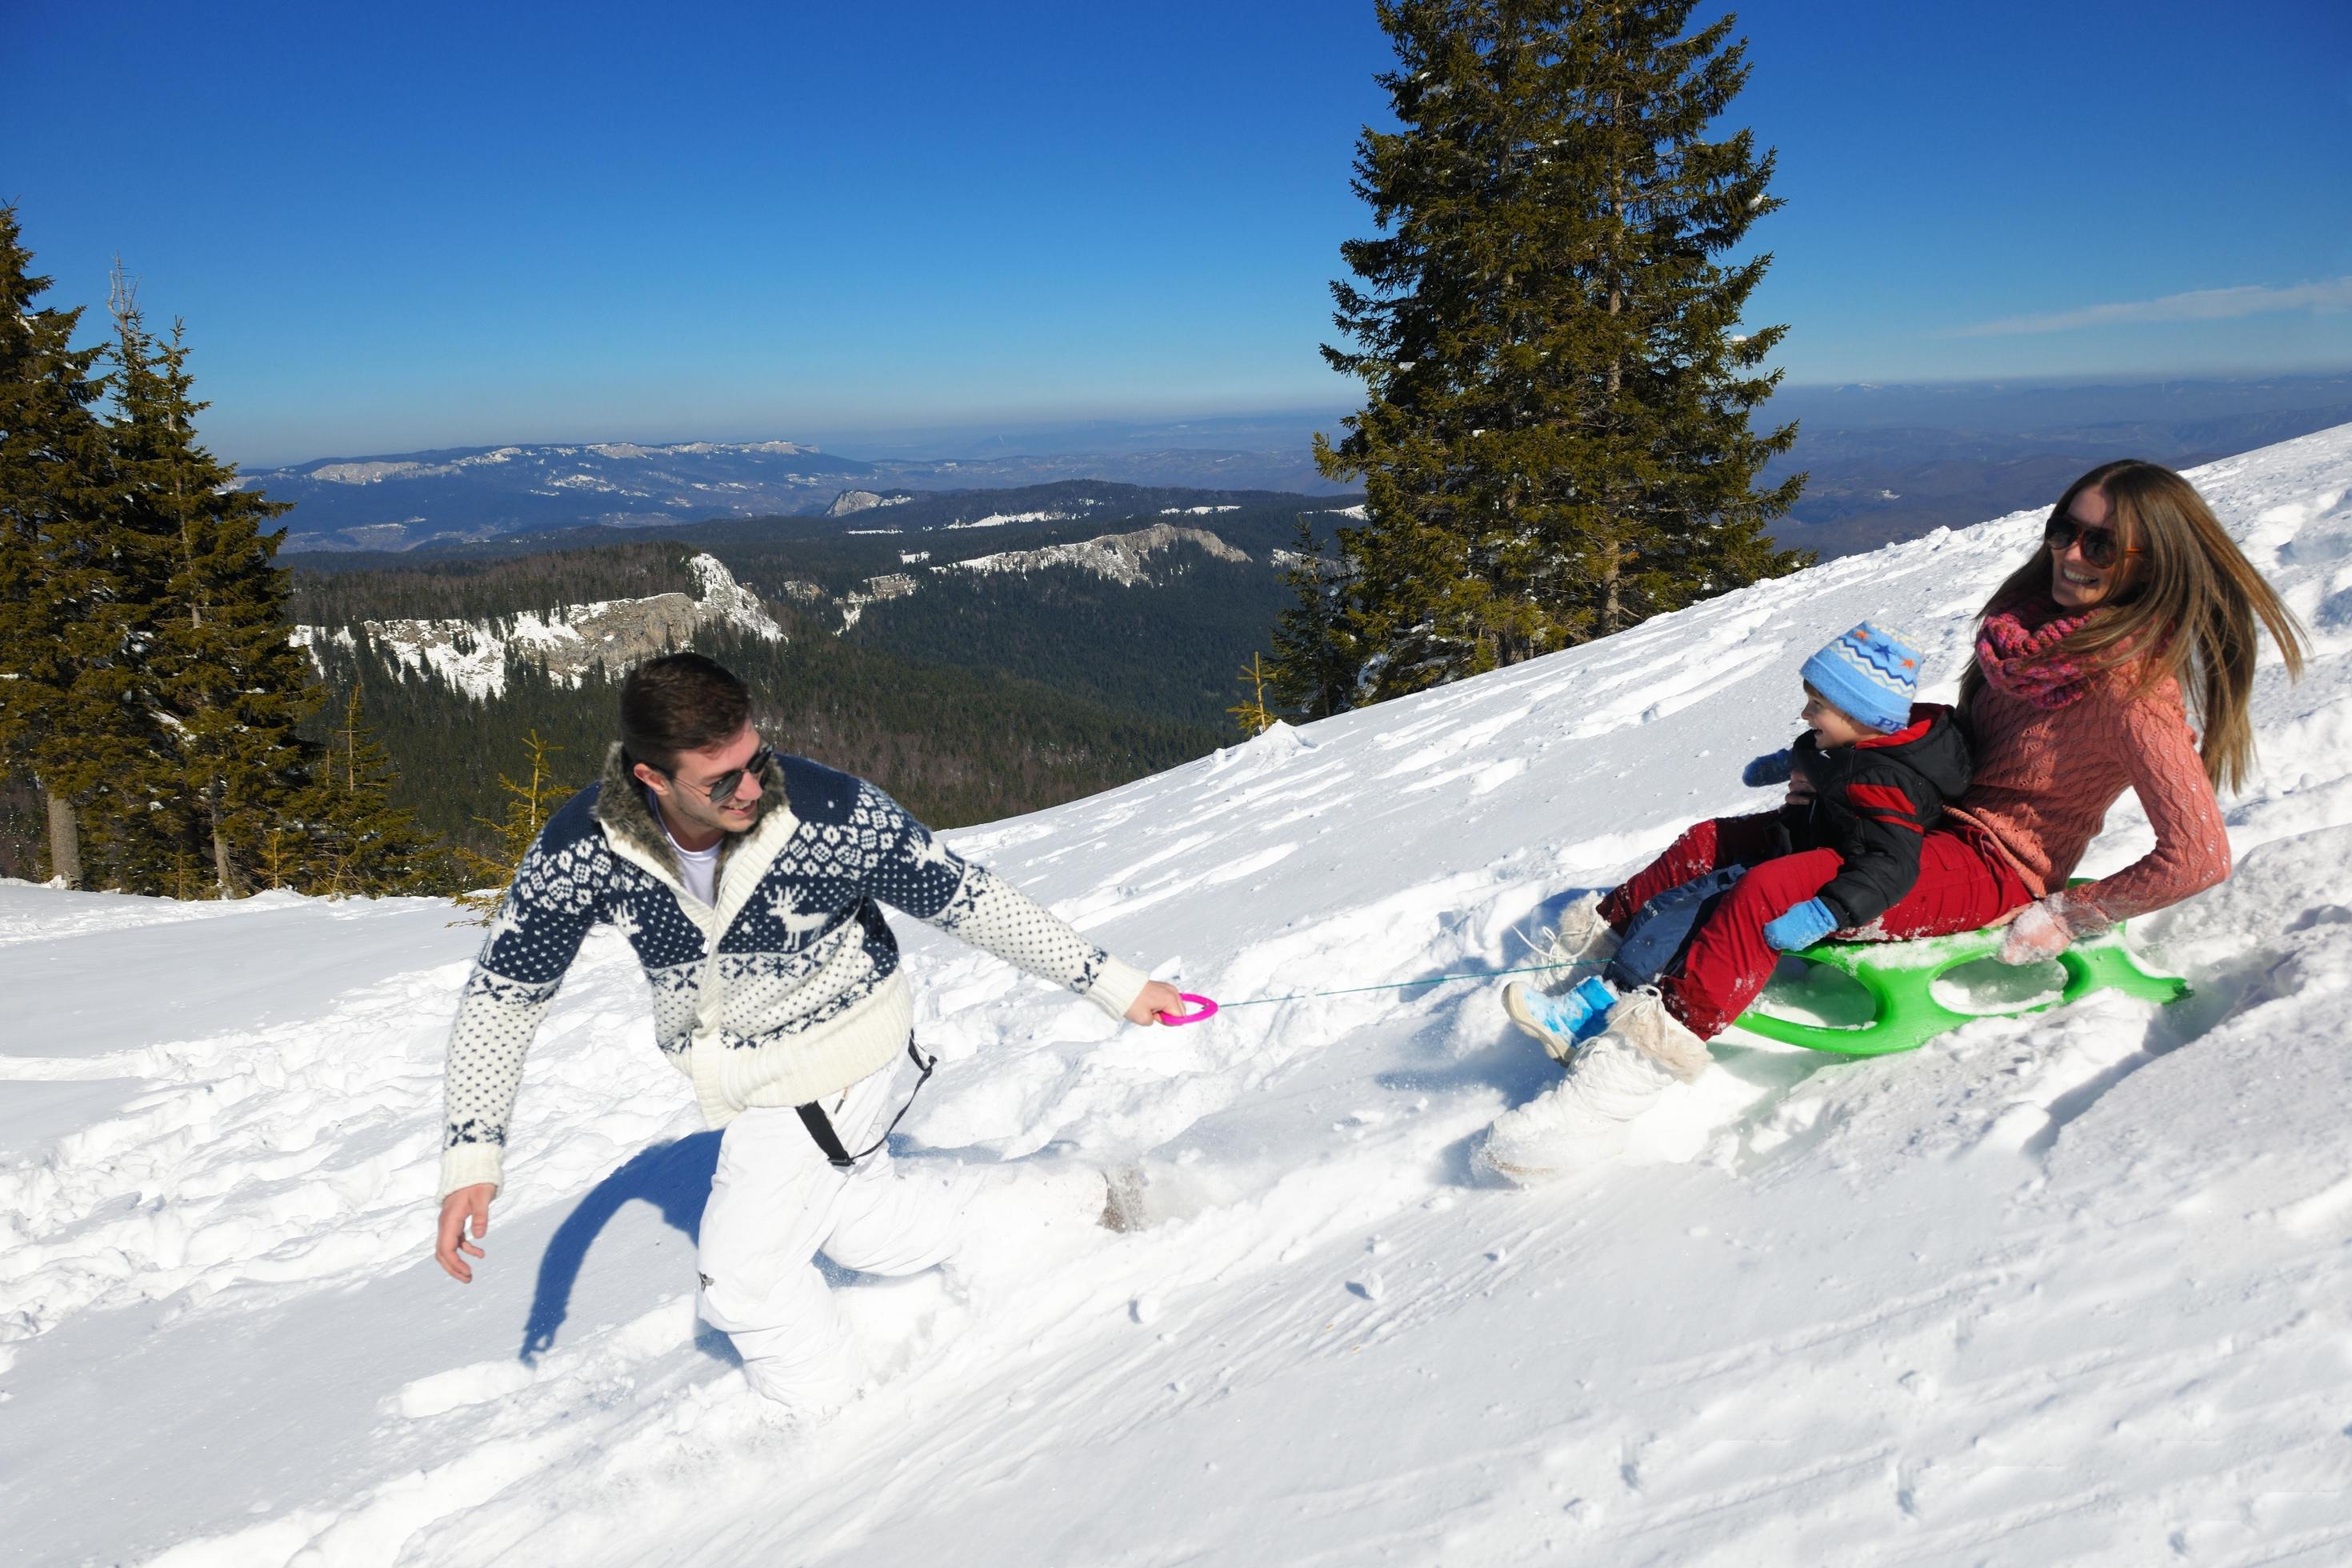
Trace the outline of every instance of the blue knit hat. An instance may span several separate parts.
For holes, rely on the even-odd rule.
[[[1909,723],[1911,705],[1916,698],[1920,661],[1918,652],[1904,640],[1865,621],[1850,629],[1805,661],[1801,677],[1826,700],[1860,724],[1889,734]]]

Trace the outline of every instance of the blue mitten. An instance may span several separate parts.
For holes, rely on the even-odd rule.
[[[1797,951],[1812,945],[1838,928],[1838,919],[1820,899],[1815,898],[1795,906],[1763,927],[1762,934],[1767,942],[1778,951]]]
[[[1743,784],[1749,787],[1765,787],[1785,784],[1791,778],[1793,768],[1792,750],[1785,749],[1779,752],[1757,757],[1747,764],[1741,775]]]

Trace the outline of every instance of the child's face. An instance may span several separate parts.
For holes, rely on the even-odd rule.
[[[1806,700],[1800,719],[1812,733],[1819,747],[1825,750],[1842,747],[1875,735],[1877,731],[1864,728],[1822,697],[1808,684],[1804,689]]]

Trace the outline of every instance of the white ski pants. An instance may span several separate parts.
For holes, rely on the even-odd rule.
[[[959,1167],[913,1173],[895,1170],[887,1149],[877,1151],[846,1173],[833,1168],[793,1107],[746,1110],[727,1125],[698,1237],[699,1311],[705,1321],[729,1333],[757,1392],[810,1415],[824,1414],[845,1403],[864,1377],[864,1363],[814,1259],[820,1253],[840,1268],[880,1275],[911,1275],[935,1266],[956,1251],[971,1181]],[[878,1071],[824,1103],[844,1146],[853,1154],[875,1141],[905,1100],[916,1075],[898,1067]]]

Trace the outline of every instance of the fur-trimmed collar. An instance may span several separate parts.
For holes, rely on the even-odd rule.
[[[595,816],[608,835],[666,869],[681,884],[684,879],[671,840],[648,802],[646,787],[634,777],[620,742],[610,745],[600,782]],[[779,762],[772,754],[761,773],[762,796],[751,828],[744,834],[730,834],[721,840],[720,866],[738,843],[764,820],[770,810],[783,800],[783,778]]]

